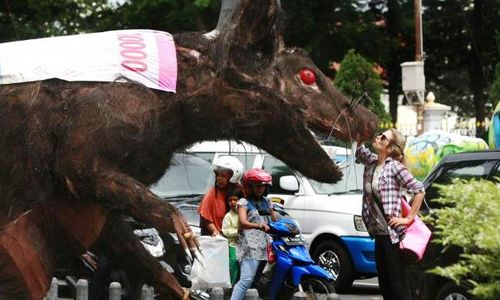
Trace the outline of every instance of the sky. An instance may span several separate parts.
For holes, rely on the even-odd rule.
[[[109,0],[107,1],[111,4],[115,4],[120,5],[127,1],[128,0]]]

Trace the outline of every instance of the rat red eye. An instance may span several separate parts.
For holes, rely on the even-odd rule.
[[[316,81],[316,74],[310,69],[306,68],[302,68],[299,73],[300,78],[304,84],[305,83],[307,85],[311,85],[315,83]]]

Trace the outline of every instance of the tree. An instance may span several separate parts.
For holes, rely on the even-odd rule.
[[[93,0],[92,2],[84,0],[77,0],[73,1],[59,0],[20,1],[4,0],[0,6],[0,42],[6,42],[16,40],[45,37],[48,36],[63,35],[94,31],[99,27],[102,20],[111,15],[113,10],[107,0]]]
[[[357,52],[380,65],[386,71],[381,75],[389,93],[390,111],[393,122],[397,122],[397,113],[398,97],[401,92],[401,69],[400,64],[405,61],[413,60],[414,55],[413,20],[413,0],[374,0],[370,1],[356,0],[335,1],[327,0],[310,1],[302,0],[283,0],[283,6],[287,15],[286,34],[287,43],[299,46],[308,50],[313,58],[325,73],[333,77],[335,73],[329,67],[331,61],[340,61],[349,49],[355,49]]]
[[[5,42],[17,40],[90,32],[131,28],[143,28],[163,30],[173,33],[184,31],[195,31],[199,30],[208,31],[215,27],[220,6],[220,0],[129,0],[120,5],[112,5],[109,0],[76,0],[72,1],[60,0],[19,1],[5,0],[0,5],[0,42]]]
[[[472,181],[455,180],[453,184],[439,187],[442,198],[434,200],[444,206],[434,211],[433,218],[438,238],[434,241],[446,246],[454,245],[463,249],[461,260],[446,267],[438,267],[432,270],[433,273],[452,279],[456,282],[466,282],[473,287],[472,294],[481,299],[500,299],[500,259],[500,232],[498,228],[498,221],[500,217],[500,190],[497,182],[470,180]]]
[[[383,78],[387,83],[386,86],[389,96],[389,110],[393,123],[397,122],[398,99],[402,91],[402,85],[401,63],[407,61],[413,61],[415,54],[415,45],[414,30],[413,11],[413,0],[374,0],[369,2],[370,10],[366,13],[372,15],[373,23],[377,29],[376,34],[376,42],[372,46],[370,54],[365,54],[383,67],[385,71]]]
[[[361,99],[360,104],[364,105],[378,116],[381,121],[386,121],[390,120],[389,116],[386,112],[384,107],[380,99],[380,95],[382,91],[383,87],[382,81],[379,76],[374,70],[375,65],[351,49],[345,56],[341,63],[340,69],[336,75],[334,83],[337,88],[348,97],[352,98],[352,102],[357,102],[357,99]]]
[[[489,98],[492,104],[493,109],[500,101],[500,63],[497,63],[495,70],[494,79],[492,84],[491,85],[489,94]],[[497,44],[497,48],[499,48],[500,50],[500,32],[497,32],[497,38],[496,36]]]
[[[500,100],[500,63],[496,65],[495,76],[493,84],[491,86],[489,95],[491,100],[493,104],[498,103]]]
[[[455,107],[462,116],[475,116],[478,122],[484,121],[486,114],[486,104],[488,97],[488,88],[493,80],[494,72],[494,67],[499,61],[499,49],[495,42],[495,36],[500,26],[500,2],[496,0],[458,0],[454,1],[424,0],[425,13],[423,17],[426,57],[426,78],[430,87],[436,90],[437,95],[441,102]],[[483,128],[479,128],[476,136],[483,137]]]
[[[173,33],[188,31],[209,31],[215,28],[220,9],[220,0],[197,0],[193,1],[187,0],[129,0],[124,3],[115,9],[114,13],[101,23],[99,30],[104,30],[134,28],[144,28],[161,30]]]
[[[326,75],[333,77],[336,72],[329,68],[331,61],[340,61],[350,49],[355,49],[362,54],[369,48],[375,35],[368,34],[367,31],[371,29],[371,24],[367,24],[362,17],[363,1],[357,0],[334,1],[328,0],[319,0],[315,1],[301,0],[283,0],[282,5],[286,15],[285,36],[286,44],[300,47],[308,51],[315,62]]]

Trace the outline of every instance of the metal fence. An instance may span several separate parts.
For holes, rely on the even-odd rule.
[[[489,122],[476,122],[473,120],[464,120],[455,123],[452,125],[444,124],[440,127],[436,128],[429,128],[424,130],[426,131],[432,129],[442,130],[446,132],[465,136],[476,137],[477,131],[486,132],[489,130]],[[405,122],[405,120],[401,120],[396,124],[389,122],[381,122],[378,129],[383,130],[395,127],[398,129],[405,138],[409,138],[411,139],[417,137],[417,124],[413,122]]]

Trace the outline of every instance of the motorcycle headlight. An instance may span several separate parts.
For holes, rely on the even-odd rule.
[[[283,252],[289,253],[288,252],[288,251],[285,246],[281,245],[279,245],[278,248],[280,250]]]
[[[361,216],[355,215],[354,218],[354,225],[356,230],[359,231],[367,232],[367,229],[363,221]]]

